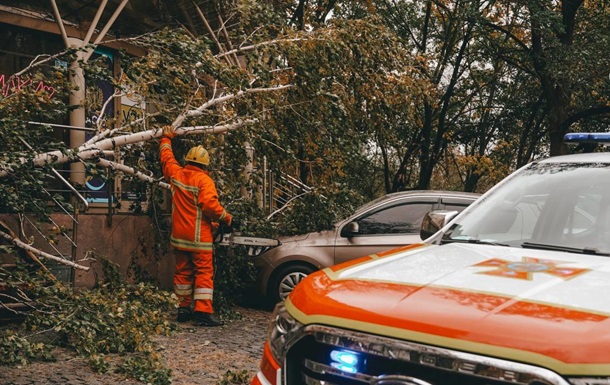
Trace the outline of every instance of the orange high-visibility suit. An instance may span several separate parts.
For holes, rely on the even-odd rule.
[[[188,163],[184,168],[176,161],[171,145],[171,139],[163,137],[160,142],[160,158],[164,177],[170,182],[172,197],[172,222],[171,245],[175,248],[176,268],[174,276],[174,290],[179,299],[181,308],[189,308],[194,299],[194,312],[213,313],[212,299],[213,295],[213,227],[212,222],[223,222],[230,226],[233,217],[225,211],[219,202],[216,187],[208,172]]]

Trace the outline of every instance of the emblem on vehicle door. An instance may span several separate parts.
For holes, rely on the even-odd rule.
[[[382,375],[374,378],[370,381],[371,385],[433,385],[433,384],[413,377],[400,375]]]

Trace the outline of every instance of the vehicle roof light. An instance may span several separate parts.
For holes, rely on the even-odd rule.
[[[610,144],[610,133],[569,133],[564,136],[564,143],[573,143],[580,144],[578,143],[599,144],[609,146]]]

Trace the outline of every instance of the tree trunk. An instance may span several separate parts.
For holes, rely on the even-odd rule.
[[[534,67],[540,81],[548,112],[548,128],[550,144],[550,155],[555,156],[567,153],[567,148],[563,142],[563,138],[567,130],[562,124],[570,114],[571,106],[571,96],[569,90],[565,89],[549,69],[547,51],[552,47],[545,47],[544,33],[541,20],[547,17],[545,9],[542,2],[538,3],[532,3],[528,6],[531,17],[531,24],[532,46],[530,53]],[[583,4],[583,0],[563,0],[561,12],[563,28],[556,33],[560,44],[556,49],[561,49],[572,45],[578,8]]]
[[[430,184],[430,177],[426,178],[422,178],[422,172],[430,176],[432,172],[428,172],[430,159],[430,149],[433,125],[432,118],[433,120],[432,107],[426,102],[424,106],[424,122],[422,130],[422,139],[420,143],[420,175],[418,179],[417,189],[428,189]]]
[[[546,95],[547,99],[549,132],[550,146],[550,155],[554,156],[567,154],[567,147],[563,141],[564,136],[568,130],[562,127],[562,124],[569,114],[570,106],[569,95],[564,96],[561,87],[557,86],[555,90],[548,95]]]

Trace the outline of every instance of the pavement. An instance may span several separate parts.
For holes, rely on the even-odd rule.
[[[241,315],[241,319],[230,321],[219,327],[197,327],[190,324],[179,324],[178,331],[169,336],[159,336],[155,337],[165,365],[172,370],[172,385],[218,385],[232,375],[239,380],[250,379],[255,375],[262,355],[267,326],[271,314],[270,310],[264,310],[238,307],[236,311]],[[143,383],[112,373],[100,374],[93,371],[87,364],[85,359],[77,357],[70,351],[56,349],[57,362],[38,362],[22,367],[0,367],[0,385],[32,385],[51,384],[74,385],[101,385],[112,384],[139,385]]]

